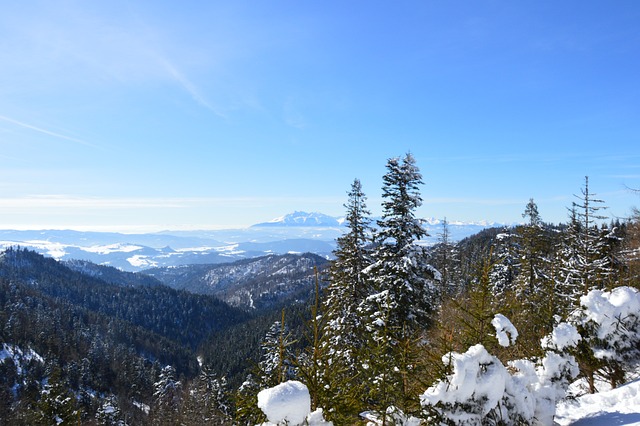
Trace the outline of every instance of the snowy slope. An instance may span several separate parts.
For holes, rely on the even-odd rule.
[[[615,389],[595,394],[589,394],[579,397],[574,401],[564,401],[558,404],[555,420],[558,425],[587,426],[632,425],[640,425],[640,379]]]

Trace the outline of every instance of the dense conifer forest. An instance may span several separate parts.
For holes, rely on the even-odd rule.
[[[272,300],[252,308],[236,308],[207,293],[201,282],[189,277],[183,286],[196,292],[172,289],[154,278],[80,262],[62,263],[19,248],[8,249],[0,257],[0,425],[81,424],[93,425],[156,424],[259,424],[267,420],[257,405],[257,392],[289,380],[300,380],[310,391],[312,409],[324,408],[324,417],[337,425],[364,424],[364,416],[384,424],[400,424],[409,417],[437,424],[456,424],[451,413],[466,410],[476,414],[482,403],[436,400],[437,384],[450,379],[455,367],[442,361],[448,354],[463,353],[478,344],[504,364],[542,361],[550,350],[540,343],[564,323],[576,328],[583,340],[568,349],[556,347],[557,353],[575,360],[586,391],[595,392],[605,382],[614,387],[624,383],[640,365],[640,319],[620,317],[632,346],[613,343],[596,333],[597,325],[580,317],[582,296],[593,290],[607,293],[618,287],[640,288],[640,214],[626,219],[606,219],[606,204],[590,192],[588,178],[569,207],[567,224],[546,223],[533,198],[523,208],[523,225],[488,229],[456,243],[450,240],[445,220],[436,246],[420,244],[427,233],[415,212],[421,205],[422,176],[411,154],[402,157],[389,159],[383,181],[382,219],[371,219],[363,186],[354,179],[345,204],[347,227],[330,262],[309,263],[314,278],[282,303]],[[481,414],[482,424],[536,424],[515,406]],[[496,339],[499,324],[509,331],[513,341]],[[433,388],[430,400],[422,394]],[[565,372],[556,381],[568,380]]]

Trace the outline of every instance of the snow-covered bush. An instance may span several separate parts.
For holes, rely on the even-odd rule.
[[[640,292],[634,288],[624,286],[615,288],[611,291],[593,290],[580,298],[581,308],[573,313],[569,319],[580,331],[583,341],[578,356],[583,374],[589,382],[591,392],[595,392],[594,379],[598,376],[608,381],[613,388],[624,383],[628,372],[633,371],[640,365]]]
[[[544,358],[536,362],[529,360],[518,360],[509,362],[507,367],[496,357],[488,353],[484,346],[478,344],[469,348],[464,354],[452,352],[443,356],[442,362],[449,367],[452,373],[424,392],[421,398],[422,405],[433,413],[435,417],[447,424],[460,425],[504,425],[517,424],[552,425],[556,402],[565,396],[565,391],[571,380],[579,373],[573,356],[560,354],[549,350]],[[574,344],[578,341],[576,328],[566,324],[560,324],[550,336],[542,340],[554,349],[563,349],[570,344]],[[508,344],[509,340],[505,332],[509,333],[513,342],[518,333],[508,319],[500,315],[495,318],[493,323],[500,343]]]
[[[509,374],[503,364],[494,356],[490,355],[482,345],[478,344],[470,348],[463,354],[453,352],[445,355],[442,359],[443,363],[451,365],[452,372],[446,379],[427,389],[421,397],[421,401],[424,406],[433,406],[441,417],[456,425],[478,425],[488,421],[488,424],[500,424],[501,419],[506,421],[508,415],[505,411],[505,393]]]
[[[311,413],[311,401],[308,388],[301,382],[292,380],[280,384],[271,388],[265,389],[258,393],[258,407],[263,411],[269,421],[261,426],[287,425],[290,426],[302,425],[315,426],[332,426],[332,423],[324,420],[321,408]]]

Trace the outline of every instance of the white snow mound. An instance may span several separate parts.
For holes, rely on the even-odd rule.
[[[298,381],[288,381],[271,388],[265,389],[259,392],[257,396],[258,400],[258,406],[265,414],[270,422],[275,424],[287,422],[287,424],[295,425],[302,424],[310,413],[310,396],[308,388],[302,383]]]

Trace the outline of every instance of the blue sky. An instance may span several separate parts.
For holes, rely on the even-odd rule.
[[[518,222],[529,198],[534,198],[545,221],[562,222],[588,174],[591,188],[609,207],[609,216],[627,216],[640,199],[625,187],[640,188],[640,4],[636,1],[449,1],[278,1],[188,2],[150,1],[0,1],[0,228],[63,228],[125,231],[243,227],[301,209],[340,216],[352,180],[360,178],[374,214],[379,214],[382,179],[388,158],[412,152],[424,176],[422,216],[464,221]]]

